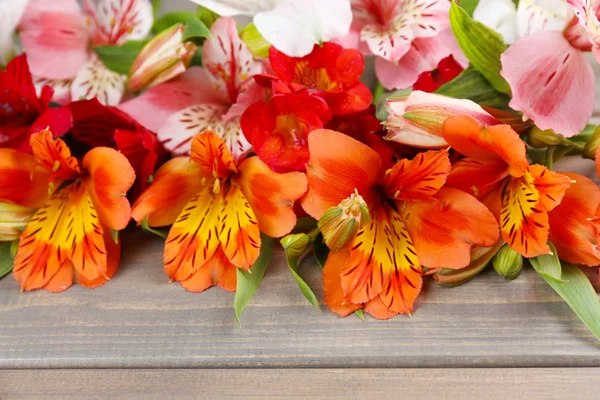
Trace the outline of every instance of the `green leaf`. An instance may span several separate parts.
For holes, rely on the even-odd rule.
[[[190,19],[186,22],[183,34],[183,41],[187,41],[193,39],[211,38],[212,36],[210,31],[205,24],[201,20],[195,17]]]
[[[471,66],[470,66],[451,81],[446,83],[436,90],[436,93],[459,99],[468,99],[478,104],[491,107],[502,109],[508,108],[510,97],[503,93],[498,92],[483,75]]]
[[[320,267],[324,268],[325,263],[329,254],[329,249],[324,242],[322,234],[320,234],[315,240],[313,244],[313,249],[316,260]]]
[[[164,239],[166,239],[168,235],[168,230],[167,232],[157,229],[151,228],[148,224],[148,217],[147,217],[142,220],[141,227],[144,231],[158,236]]]
[[[152,8],[154,17],[156,17],[160,10],[162,6],[162,0],[152,0]]]
[[[556,249],[552,243],[548,241],[548,245],[551,247],[552,254],[541,255],[533,258],[529,260],[534,269],[541,275],[553,280],[558,283],[566,283],[561,277],[562,272],[561,265]]]
[[[286,255],[287,264],[295,279],[297,284],[305,298],[318,310],[320,310],[320,305],[318,300],[313,292],[306,282],[302,278],[298,273],[299,265],[298,261],[301,255],[293,254],[294,253],[293,249],[284,247]],[[307,237],[306,247],[309,247],[308,239]]]
[[[189,11],[177,11],[173,12],[167,13],[155,20],[152,29],[154,32],[159,33],[167,29],[176,24],[185,24],[188,20],[196,18],[196,13]]]
[[[468,15],[472,17],[473,13],[479,2],[479,0],[460,0],[459,5],[466,11]]]
[[[502,68],[500,56],[508,48],[499,34],[481,23],[472,19],[465,10],[453,2],[450,11],[450,21],[453,32],[463,52],[470,62],[491,84],[497,90],[504,93],[510,93],[510,87],[500,74]]]
[[[540,273],[540,275],[565,301],[592,332],[600,341],[600,301],[597,294],[585,273],[578,268],[568,264],[563,264],[562,269],[561,280],[566,283],[561,283],[547,274]]]
[[[273,252],[273,248],[275,239],[269,237],[265,235],[261,235],[261,243],[260,256],[248,272],[237,267],[237,283],[234,304],[236,319],[239,326],[241,316],[244,310],[256,292],[262,281],[266,270],[269,264]]]
[[[363,309],[359,309],[355,311],[354,314],[356,314],[360,320],[361,319],[364,322],[366,322],[366,320]]]
[[[11,253],[11,246],[12,242],[0,242],[0,278],[4,277],[12,271],[14,262],[14,259]]]
[[[93,50],[108,69],[123,75],[128,75],[130,71],[131,67],[137,56],[148,41],[129,41],[119,46],[105,45],[94,47]]]

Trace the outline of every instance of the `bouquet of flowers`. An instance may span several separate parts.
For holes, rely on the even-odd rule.
[[[475,277],[490,264],[506,280],[517,279],[522,268],[533,267],[600,339],[600,301],[586,273],[600,264],[600,188],[591,178],[553,168],[557,160],[568,155],[596,160],[600,174],[600,127],[588,124],[593,113],[595,78],[587,51],[600,59],[600,0],[258,0],[238,1],[196,0],[198,12],[178,11],[157,16],[158,2],[147,0],[84,0],[82,8],[76,0],[19,0],[0,3],[0,128],[0,274],[12,273],[23,291],[42,289],[60,293],[76,283],[92,289],[108,282],[118,269],[120,253],[119,233],[133,221],[145,231],[163,237],[165,275],[191,292],[201,292],[215,285],[236,293],[234,303],[237,319],[258,288],[279,240],[293,278],[308,301],[319,309],[319,300],[298,272],[301,261],[312,254],[321,267],[326,307],[340,316],[368,313],[379,320],[412,313],[426,277],[441,285],[457,286]],[[375,80],[363,71],[374,68]]]

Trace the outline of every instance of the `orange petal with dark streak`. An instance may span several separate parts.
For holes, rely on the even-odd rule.
[[[216,284],[228,291],[235,291],[236,287],[236,282],[237,276],[236,267],[230,263],[220,246],[211,258],[207,262],[188,278],[180,282],[185,289],[191,292],[201,292],[215,285]]]
[[[350,254],[346,248],[338,252],[329,254],[322,272],[322,276],[324,289],[324,299],[329,309],[340,316],[345,317],[362,308],[362,304],[356,304],[346,300],[343,291],[341,281],[341,273]]]
[[[48,189],[50,173],[46,169],[39,167],[35,168],[38,163],[36,159],[30,154],[22,153],[12,149],[4,148],[0,150],[0,202],[8,202],[27,207],[36,208],[40,207],[48,197]]]
[[[372,316],[377,319],[381,320],[385,320],[390,319],[394,317],[399,313],[393,312],[388,309],[379,296],[374,298],[368,302],[364,306],[364,310]]]
[[[233,158],[224,141],[213,131],[207,131],[193,137],[191,147],[191,160],[200,164],[207,174],[214,174],[213,178],[226,178],[237,171]]]
[[[31,135],[30,143],[32,150],[34,156],[42,167],[51,173],[51,178],[57,187],[62,180],[71,180],[77,178],[80,174],[79,164],[76,158],[71,155],[71,151],[62,139],[53,137],[52,133],[47,129]]]
[[[113,239],[108,229],[105,229],[103,235],[107,256],[107,264],[105,276],[101,276],[95,279],[89,279],[82,275],[77,276],[77,283],[86,288],[95,288],[104,284],[113,277],[117,270],[120,262],[121,251],[120,238],[117,244]]]

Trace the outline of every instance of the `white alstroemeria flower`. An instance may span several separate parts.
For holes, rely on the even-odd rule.
[[[305,56],[311,52],[315,44],[319,44],[348,34],[352,20],[352,14],[349,0],[224,0],[191,0],[194,2],[224,16],[244,15],[254,17],[254,22],[258,30],[264,38],[279,50],[288,56],[297,57]]]
[[[13,35],[24,11],[27,5],[27,0],[0,0],[0,65],[5,65],[7,63],[14,53],[14,44]]]

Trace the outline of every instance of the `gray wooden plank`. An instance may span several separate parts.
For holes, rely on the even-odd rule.
[[[12,276],[0,281],[0,368],[69,368],[274,367],[468,367],[600,366],[600,344],[556,294],[528,268],[517,281],[506,282],[491,270],[463,286],[451,289],[440,287],[428,280],[412,318],[400,316],[390,321],[376,321],[370,317],[366,323],[353,316],[342,320],[325,309],[319,312],[312,308],[301,295],[283,260],[281,252],[277,252],[261,288],[242,317],[242,327],[237,326],[232,308],[233,294],[214,288],[200,294],[190,294],[177,284],[169,284],[162,270],[162,240],[137,231],[124,234],[124,250],[121,269],[107,285],[94,290],[74,287],[59,295],[41,291],[21,293]],[[323,295],[318,265],[308,263],[301,271],[320,299]]]
[[[392,399],[405,398],[438,399],[484,399],[491,400],[520,399],[586,399],[596,398],[600,385],[600,370],[596,369],[547,369],[311,369],[304,369],[162,370],[18,370],[0,371],[0,397],[8,399],[130,399],[156,400],[177,399],[228,399],[233,398],[256,399],[274,398],[281,399]]]

